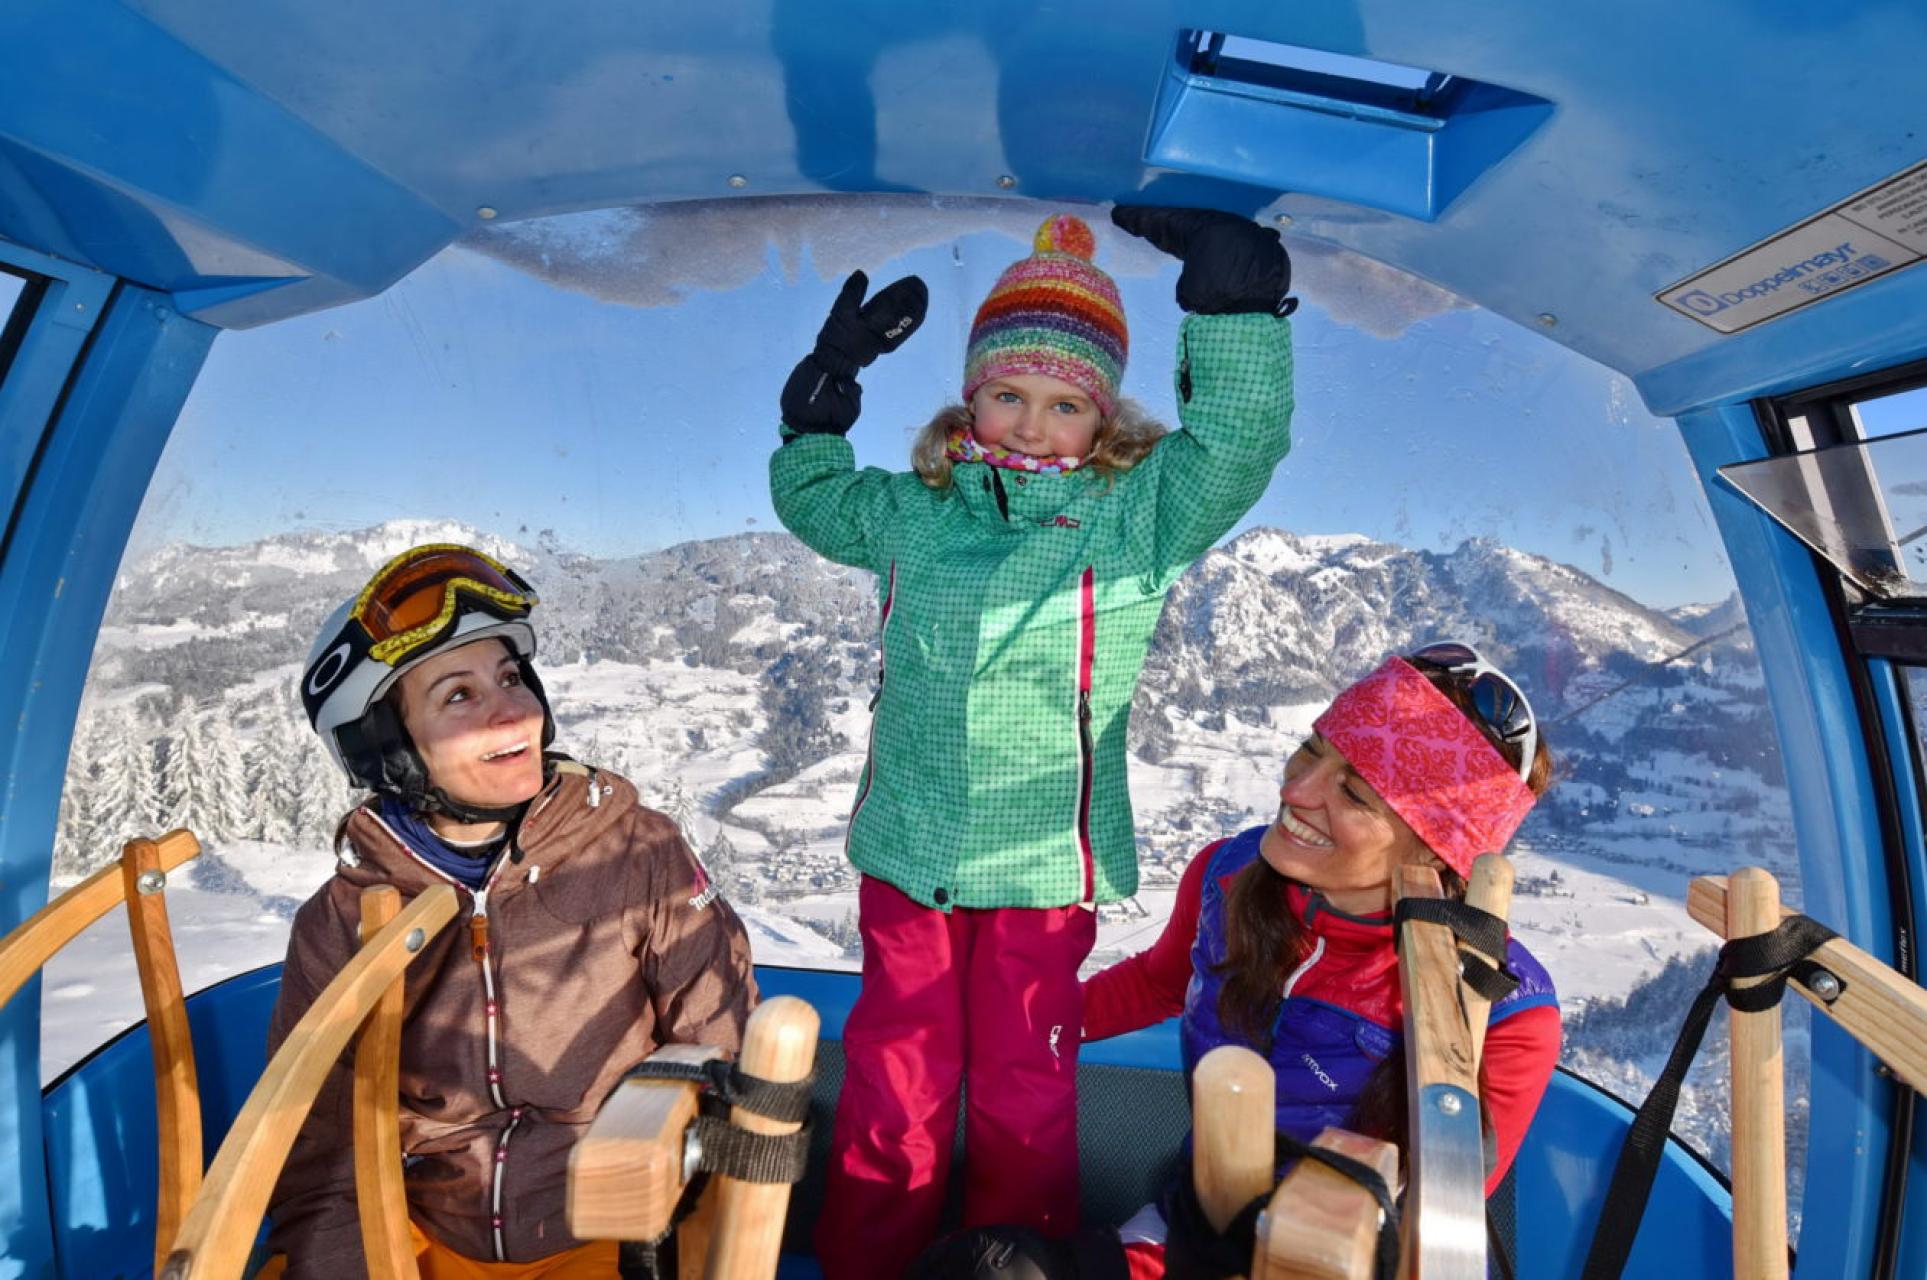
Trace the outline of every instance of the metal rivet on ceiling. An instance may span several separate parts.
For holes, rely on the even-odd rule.
[[[731,188],[741,189],[747,186],[749,180],[745,175],[739,174],[734,174],[729,177],[727,181]]]
[[[484,205],[477,208],[477,216],[483,220],[494,220],[497,216],[497,210],[493,207]]]
[[[996,180],[996,185],[1002,189],[1013,189],[1017,184],[1017,180],[1014,176],[1007,174],[999,176]]]
[[[1543,327],[1550,328],[1556,327],[1558,320],[1557,316],[1552,313],[1541,313],[1536,317],[1537,323]]]

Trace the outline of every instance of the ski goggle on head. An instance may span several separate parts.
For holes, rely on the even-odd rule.
[[[1535,716],[1521,688],[1470,645],[1457,642],[1443,642],[1425,646],[1409,655],[1408,661],[1453,675],[1482,720],[1502,741],[1520,743],[1521,755],[1518,770],[1521,781],[1529,778],[1536,751],[1538,737]]]
[[[359,594],[351,615],[371,639],[370,656],[393,668],[421,648],[436,641],[456,618],[462,597],[504,621],[524,617],[539,601],[529,584],[511,569],[483,553],[458,544],[433,544],[411,549],[388,562]]]

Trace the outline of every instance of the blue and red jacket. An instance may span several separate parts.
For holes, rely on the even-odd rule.
[[[1391,916],[1347,916],[1301,885],[1288,883],[1285,904],[1301,922],[1312,949],[1281,982],[1282,996],[1268,1056],[1277,1078],[1278,1129],[1306,1142],[1327,1126],[1345,1126],[1371,1072],[1402,1040],[1403,1009]],[[1102,1040],[1181,1013],[1180,1038],[1186,1075],[1207,1051],[1225,1043],[1264,1050],[1221,1024],[1216,1007],[1222,978],[1214,971],[1225,955],[1225,904],[1232,880],[1258,856],[1262,825],[1206,847],[1186,868],[1166,930],[1149,950],[1113,965],[1085,983],[1084,1040]],[[1517,990],[1491,1007],[1481,1070],[1481,1092],[1491,1118],[1498,1159],[1488,1181],[1488,1192],[1509,1167],[1558,1061],[1560,1022],[1553,983],[1538,962],[1515,937],[1509,942],[1507,964],[1521,980]]]

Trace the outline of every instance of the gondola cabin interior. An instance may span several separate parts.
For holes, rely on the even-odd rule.
[[[208,1159],[264,1070],[264,1033],[292,907],[329,873],[326,832],[348,801],[305,736],[291,677],[324,610],[388,551],[452,529],[522,561],[544,594],[565,748],[623,771],[685,828],[751,922],[763,994],[802,996],[819,1014],[814,1164],[791,1204],[782,1273],[803,1276],[855,967],[840,829],[861,752],[876,619],[867,579],[822,565],[775,531],[764,480],[779,385],[847,271],[931,280],[931,332],[868,377],[859,459],[900,469],[911,429],[948,398],[974,302],[1053,208],[1089,218],[1134,321],[1129,392],[1169,416],[1176,268],[1106,227],[1110,203],[1213,206],[1279,229],[1295,263],[1296,447],[1260,507],[1173,595],[1138,702],[1131,744],[1145,891],[1102,918],[1099,953],[1114,958],[1151,941],[1186,856],[1258,816],[1308,710],[1387,649],[1467,626],[1527,676],[1566,764],[1559,799],[1522,834],[1513,917],[1565,994],[1567,1054],[1517,1163],[1517,1275],[1579,1276],[1621,1140],[1719,940],[1693,922],[1688,881],[1766,865],[1792,904],[1910,983],[1926,900],[1927,559],[1927,384],[1927,8],[1909,3],[1480,4],[729,0],[460,7],[419,0],[9,0],[0,31],[0,935],[121,854],[123,841],[189,824],[205,847],[169,884]],[[0,1008],[0,1277],[82,1280],[155,1274],[157,1182],[154,1041],[118,919],[107,919]],[[1787,1209],[1802,1280],[1927,1275],[1927,1134],[1903,1068],[1795,1000],[1786,1014]],[[1079,1071],[1086,1216],[1120,1223],[1157,1193],[1191,1121],[1172,1024],[1086,1047]],[[1734,1274],[1733,1128],[1719,1063],[1691,1080],[1626,1275]]]

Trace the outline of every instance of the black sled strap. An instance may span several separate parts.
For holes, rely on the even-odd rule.
[[[1702,1041],[1715,1007],[1723,995],[1734,1008],[1752,1013],[1776,1006],[1790,977],[1811,971],[1810,954],[1837,934],[1803,915],[1792,915],[1769,933],[1729,941],[1721,947],[1713,975],[1691,1004],[1666,1065],[1634,1117],[1618,1159],[1587,1258],[1582,1280],[1619,1280],[1645,1210],[1686,1073]],[[1767,978],[1756,986],[1733,990],[1734,979]]]
[[[1413,920],[1446,925],[1457,939],[1478,951],[1498,959],[1498,967],[1470,954],[1462,956],[1462,975],[1467,986],[1490,1003],[1496,1003],[1512,993],[1520,983],[1519,977],[1503,966],[1507,952],[1508,928],[1503,919],[1457,899],[1401,898],[1394,908],[1395,924]]]

